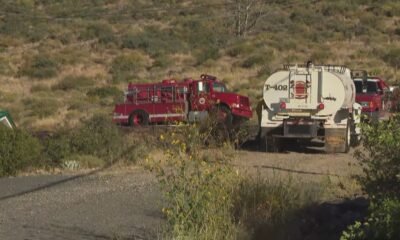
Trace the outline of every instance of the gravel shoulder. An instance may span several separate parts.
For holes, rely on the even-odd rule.
[[[163,219],[159,210],[161,196],[152,176],[138,168],[133,170],[112,170],[105,172],[99,172],[80,175],[32,176],[0,179],[0,239],[118,239],[152,239],[156,238]]]
[[[160,211],[161,201],[161,194],[154,177],[143,169],[138,167],[124,169],[120,168],[110,169],[78,174],[68,174],[25,176],[0,179],[0,240],[29,239],[155,239],[159,238],[164,219]],[[264,176],[276,176],[277,173],[288,174],[302,178],[308,181],[320,181],[325,177],[338,178],[347,178],[360,169],[351,166],[355,163],[352,153],[346,154],[325,154],[318,152],[289,151],[281,154],[260,152],[250,149],[245,149],[238,152],[238,156],[234,163],[239,170],[252,174],[260,174]]]

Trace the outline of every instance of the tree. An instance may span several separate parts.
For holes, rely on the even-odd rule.
[[[233,13],[234,18],[235,34],[237,37],[245,36],[255,27],[258,21],[265,13],[265,1],[261,0],[227,0],[229,5],[232,5],[231,10]]]

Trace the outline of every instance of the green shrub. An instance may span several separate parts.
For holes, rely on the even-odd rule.
[[[196,50],[195,56],[198,65],[205,63],[208,60],[214,60],[218,59],[220,55],[219,52],[219,48],[215,47],[208,47],[210,48],[201,49],[197,51]]]
[[[25,109],[28,113],[29,116],[36,116],[40,118],[43,118],[48,117],[54,114],[56,114],[60,106],[59,102],[55,99],[51,98],[28,98],[23,100],[24,106],[25,104]]]
[[[396,69],[400,68],[400,48],[393,48],[395,49],[390,49],[388,53],[383,56],[383,60],[391,66],[395,68]]]
[[[3,75],[11,75],[13,72],[11,66],[9,62],[6,58],[2,57],[0,57],[0,74]]]
[[[85,76],[74,76],[70,75],[61,80],[61,81],[52,87],[53,90],[57,90],[68,91],[74,89],[80,89],[89,87],[93,85],[94,85],[95,82],[90,78]]]
[[[32,78],[43,79],[54,77],[58,74],[59,67],[57,62],[51,57],[48,55],[43,54],[45,55],[40,54],[35,56],[31,59],[28,59],[22,67],[21,71],[20,69],[20,74],[27,76]]]
[[[243,54],[247,54],[245,55],[251,54],[257,49],[254,45],[248,42],[243,42],[245,43],[242,43],[235,45],[227,50],[227,54],[232,57],[236,57]]]
[[[98,40],[99,42],[105,44],[114,43],[116,42],[116,38],[113,31],[111,26],[109,24],[103,23],[95,23],[86,27],[86,28],[80,35],[80,39],[85,40],[99,39]]]
[[[114,83],[115,82],[127,81],[137,76],[137,72],[142,70],[147,66],[147,62],[146,60],[141,54],[137,53],[132,53],[134,54],[127,54],[121,55],[115,58],[112,63],[111,66],[110,72],[112,75]]]
[[[32,86],[30,91],[32,92],[30,93],[41,92],[47,92],[51,90],[49,86],[42,84],[36,84]]]
[[[30,166],[34,166],[39,165],[39,158],[41,151],[41,146],[38,140],[33,137],[27,133],[21,130],[13,130],[0,125],[0,176],[15,175],[18,171]]]
[[[113,124],[108,116],[100,115],[96,115],[91,118],[84,121],[82,126],[77,130],[72,132],[71,140],[71,151],[74,153],[90,155],[93,155],[104,159],[107,163],[111,163],[116,160],[117,157],[119,157],[123,150],[123,138],[121,133],[117,126]]]
[[[91,97],[95,97],[104,98],[111,97],[115,99],[116,98],[121,98],[119,97],[123,96],[123,91],[122,91],[117,88],[113,86],[111,87],[99,87],[92,89],[91,89],[87,92],[87,96]]]
[[[82,159],[81,167],[91,167],[90,159],[98,158],[106,164],[110,164],[119,159],[121,155],[127,148],[122,135],[120,131],[116,125],[112,123],[109,117],[102,115],[96,115],[82,122],[82,126],[72,130],[62,130],[56,134],[44,140],[43,144],[45,147],[44,155],[48,161],[47,166],[62,166],[63,162]],[[93,162],[99,163],[99,161],[94,160]],[[84,157],[86,156],[93,156],[91,157]],[[84,161],[88,160],[85,164]]]
[[[273,52],[271,51],[267,51],[264,53],[257,53],[252,55],[246,59],[242,62],[241,66],[245,68],[250,68],[256,66],[266,65],[271,62],[274,58]]]
[[[202,147],[204,136],[201,136],[196,126],[184,126],[183,133],[171,132],[160,136],[161,141],[165,144],[165,150],[166,160],[165,164],[157,161],[148,161],[148,167],[156,172],[164,194],[166,202],[164,205],[163,212],[166,216],[168,224],[168,233],[172,239],[233,239],[236,234],[236,228],[231,215],[232,203],[232,192],[236,176],[231,165],[226,163],[228,156],[225,155],[218,159],[215,155],[211,160],[208,156],[199,151]]]
[[[155,56],[173,53],[182,52],[186,49],[186,45],[179,36],[177,36],[174,30],[170,29],[162,30],[157,27],[151,26],[145,28],[142,32],[136,33],[128,33],[122,37],[122,47],[132,49],[142,49],[151,56]]]
[[[365,222],[357,222],[353,225],[349,226],[347,230],[342,233],[340,240],[379,240],[383,239],[388,240],[395,240],[400,239],[400,201],[393,199],[386,199],[379,203],[373,203],[370,207],[370,213]]]
[[[276,176],[265,178],[258,176],[250,176],[246,175],[241,178],[233,195],[234,199],[234,203],[233,214],[237,222],[244,226],[247,232],[255,234],[263,231],[267,228],[274,228],[276,233],[284,227],[291,219],[293,212],[297,211],[319,200],[324,190],[324,186],[313,184],[308,184],[305,186],[300,182],[289,176],[280,177]]]
[[[44,146],[43,157],[46,161],[46,166],[51,167],[61,167],[63,158],[67,158],[72,155],[71,140],[72,132],[68,130],[62,130],[46,138],[42,139],[42,145]]]
[[[372,197],[379,199],[390,197],[400,198],[400,149],[398,146],[400,139],[400,115],[395,115],[390,121],[379,122],[379,123],[370,125],[366,124],[362,125],[363,138],[362,141],[364,147],[363,151],[356,151],[356,157],[363,168],[364,175],[359,176],[359,181],[365,192],[369,194]]]

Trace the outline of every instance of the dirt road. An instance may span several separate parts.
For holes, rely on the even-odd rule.
[[[142,170],[134,170],[101,172],[92,174],[74,175],[34,176],[0,179],[0,239],[4,240],[33,239],[154,239],[157,235],[157,229],[162,221],[162,217],[159,211],[160,202],[160,194],[154,183],[153,178]]]
[[[0,239],[4,240],[31,239],[153,239],[157,238],[163,220],[160,210],[161,194],[155,183],[155,179],[139,167],[132,169],[115,169],[76,175],[30,176],[0,179]],[[281,154],[260,153],[250,149],[239,152],[238,160],[234,164],[241,170],[252,171],[256,169],[263,174],[278,172],[293,174],[313,179],[328,176],[347,176],[354,172],[348,165],[354,162],[351,154],[335,154],[329,155],[316,152],[310,152],[306,153],[293,151]]]

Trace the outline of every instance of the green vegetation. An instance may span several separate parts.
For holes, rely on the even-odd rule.
[[[138,53],[120,55],[114,59],[111,65],[110,73],[112,74],[114,83],[115,82],[119,82],[124,81],[124,82],[131,81],[135,78],[137,78],[139,71],[143,70],[146,66],[147,65],[146,60],[143,55],[137,52]]]
[[[47,136],[40,133],[35,138],[31,134],[21,130],[13,130],[0,126],[0,176],[14,175],[19,171],[30,167],[37,168],[68,168],[72,161],[76,167],[83,168],[90,168],[108,166],[118,161],[120,162],[125,161],[130,163],[134,163],[143,157],[149,146],[147,141],[153,141],[150,139],[144,140],[124,134],[120,130],[116,125],[109,121],[109,117],[102,115],[94,115],[94,116],[82,122],[80,127],[73,129],[62,129],[54,133]],[[143,145],[137,143],[143,141]]]
[[[400,201],[397,199],[385,199],[378,204],[373,202],[370,207],[370,214],[364,223],[358,222],[348,228],[349,229],[342,234],[341,240],[378,240],[382,239],[393,240],[400,238],[400,231],[399,227],[400,221]]]
[[[232,161],[235,156],[235,151],[230,143],[224,142],[219,149],[207,149],[206,145],[221,132],[209,130],[211,128],[219,128],[215,125],[209,125],[208,130],[210,131],[203,131],[194,125],[186,125],[179,129],[170,131],[165,134],[160,135],[160,143],[164,150],[165,159],[159,160],[148,157],[145,165],[156,174],[165,198],[162,210],[167,219],[166,239],[235,239],[239,238],[252,239],[261,229],[270,228],[284,229],[283,228],[294,212],[318,200],[322,192],[322,188],[304,187],[293,178],[275,176],[270,178],[254,177],[235,168]]]
[[[37,55],[32,58],[33,59],[28,59],[24,66],[23,66],[21,70],[21,74],[33,78],[42,79],[54,77],[58,74],[59,67],[57,62],[50,57],[50,55]]]
[[[72,78],[83,76],[94,79],[93,88],[114,87],[122,91],[128,81],[142,82],[159,81],[170,76],[179,79],[186,77],[196,78],[199,74],[207,72],[223,79],[230,79],[229,87],[250,96],[253,103],[258,102],[255,94],[269,73],[286,63],[304,63],[311,58],[315,63],[346,64],[351,68],[366,69],[396,83],[400,75],[398,70],[399,28],[395,23],[400,14],[400,2],[391,0],[381,2],[353,0],[321,1],[314,3],[293,0],[268,2],[257,0],[248,8],[237,14],[238,4],[245,1],[206,0],[182,1],[43,1],[28,0],[18,1],[5,0],[2,4],[4,13],[0,25],[0,83],[7,83],[14,94],[32,98],[37,96],[36,88],[27,96],[22,88],[16,87],[32,81],[43,80],[47,86],[65,90],[54,97],[54,102],[66,99],[68,105],[73,104],[70,99],[79,98],[83,104],[95,104],[84,113],[93,114],[99,111],[109,111],[110,102],[93,101],[92,95],[87,99],[85,93],[71,93],[72,84],[80,88],[80,82],[73,82]],[[41,116],[30,116],[28,122],[24,117],[16,119],[20,123],[29,123],[28,127],[41,128]],[[12,107],[21,111],[29,111],[23,101]]]
[[[364,174],[358,177],[358,179],[365,192],[369,195],[371,203],[369,211],[369,215],[364,222],[357,222],[348,228],[343,234],[341,239],[346,240],[392,239],[398,239],[400,235],[399,227],[400,221],[400,152],[398,147],[400,136],[399,125],[400,127],[400,116],[395,115],[391,120],[372,125],[362,125],[364,151],[358,151],[356,155],[363,169]]]
[[[94,81],[90,78],[83,76],[67,76],[54,86],[51,88],[54,90],[58,90],[67,91],[75,89],[80,89],[89,87],[93,85],[94,83]]]
[[[13,130],[0,125],[0,176],[14,175],[20,170],[24,169],[31,166],[40,166],[40,158],[41,146],[38,140],[34,138],[28,133],[21,130]]]

